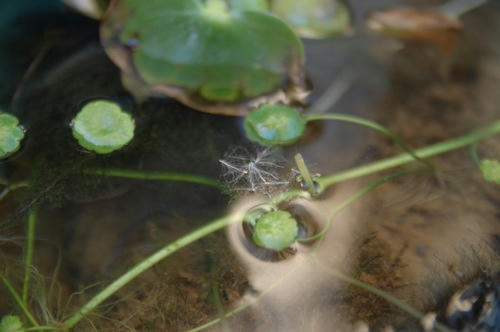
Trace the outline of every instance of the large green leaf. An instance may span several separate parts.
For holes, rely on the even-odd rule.
[[[209,0],[204,2],[199,0],[114,0],[102,27],[102,41],[110,56],[123,70],[155,89],[170,94],[169,90],[161,87],[177,87],[188,91],[197,98],[210,102],[232,103],[242,100],[274,92],[289,83],[297,73],[302,71],[304,57],[302,44],[293,31],[279,19],[262,11],[263,5],[261,1],[235,1],[233,8],[228,9],[224,0]]]

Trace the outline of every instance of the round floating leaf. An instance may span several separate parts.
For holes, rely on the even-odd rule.
[[[7,157],[12,154],[18,150],[20,146],[20,142],[24,136],[24,132],[22,128],[18,126],[19,122],[17,118],[10,114],[0,112],[0,159]]]
[[[265,1],[251,0],[231,0],[229,8],[225,0],[113,0],[102,26],[101,35],[102,42],[110,57],[123,71],[144,83],[154,92],[175,97],[186,103],[217,105],[221,103],[230,103],[275,92],[291,82],[301,82],[303,77],[295,77],[303,74],[304,55],[302,43],[292,29],[279,19],[265,12]],[[211,112],[224,112],[212,107]]]
[[[296,109],[279,105],[264,105],[251,112],[245,119],[244,126],[246,132],[247,138],[265,146],[286,145],[294,142],[300,138],[305,129],[306,122]]]
[[[496,160],[484,159],[480,161],[480,169],[482,173],[485,180],[493,183],[500,184],[500,162]]]
[[[338,34],[344,33],[350,29],[351,19],[349,11],[346,5],[342,2],[338,0],[272,0],[271,11],[293,27],[296,32],[302,37],[309,38],[323,38]]]
[[[134,134],[135,123],[129,114],[122,111],[118,104],[104,100],[96,100],[85,104],[73,121],[72,125],[73,129],[73,135],[84,148],[103,154],[112,152],[124,146],[133,138]]]
[[[298,232],[298,226],[296,221],[290,213],[286,211],[273,211],[265,214],[257,221],[254,229],[253,238],[254,242],[260,247],[273,250],[281,250],[290,246],[296,239]]]
[[[23,325],[21,321],[18,316],[9,315],[5,315],[0,322],[0,331],[3,332],[22,332],[26,331],[23,327]]]

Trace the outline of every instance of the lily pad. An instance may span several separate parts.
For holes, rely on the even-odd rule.
[[[245,119],[244,126],[247,138],[262,145],[266,146],[287,145],[292,143],[299,139],[303,133],[305,129],[306,122],[297,110],[293,108],[280,105],[263,105],[249,114]]]
[[[348,8],[342,1],[336,0],[273,0],[271,3],[271,11],[290,25],[301,37],[308,38],[324,38],[335,35],[345,33],[351,28],[351,16]]]
[[[290,246],[295,240],[298,233],[298,226],[296,221],[290,213],[286,211],[273,211],[265,214],[257,221],[254,229],[253,238],[254,242],[260,247],[277,251],[282,250]]]
[[[484,159],[480,161],[480,169],[482,173],[485,180],[493,183],[500,184],[500,162],[496,160],[486,159]]]
[[[19,122],[17,118],[11,114],[5,113],[0,113],[0,159],[8,157],[19,149],[21,140],[24,138],[24,133],[23,129],[19,126]]]
[[[120,106],[116,103],[104,100],[96,100],[85,104],[72,123],[73,135],[81,146],[87,149],[103,154],[109,153],[121,148],[129,142],[134,136],[135,123],[131,116],[122,110]]]
[[[174,97],[195,108],[215,113],[228,113],[226,105],[281,91],[291,85],[299,85],[305,82],[303,76],[304,54],[302,42],[289,26],[278,18],[263,11],[266,2],[246,0],[233,1],[234,5],[229,8],[224,0],[113,0],[101,30],[101,40],[111,59],[128,75],[148,86],[153,93]],[[232,114],[240,114],[241,110],[236,110]]]

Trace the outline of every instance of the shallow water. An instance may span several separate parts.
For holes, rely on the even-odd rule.
[[[144,170],[185,172],[223,178],[224,169],[218,161],[236,146],[246,146],[251,158],[255,150],[243,137],[241,119],[210,115],[189,110],[173,101],[156,99],[137,105],[121,86],[118,72],[97,43],[97,24],[67,13],[51,18],[40,17],[14,44],[17,48],[4,52],[12,65],[11,83],[3,88],[2,105],[11,104],[27,130],[26,144],[19,153],[0,165],[0,175],[14,182],[30,178],[31,188],[14,191],[0,202],[0,261],[7,275],[19,286],[22,279],[22,249],[27,209],[39,205],[35,259],[36,274],[32,306],[38,318],[60,321],[128,267],[191,230],[255,198],[232,199],[214,189],[192,184],[110,178],[81,174],[82,169],[94,167],[118,167]],[[340,280],[331,272],[337,270],[388,292],[423,312],[442,310],[452,293],[475,279],[492,275],[498,270],[500,191],[498,186],[484,182],[467,148],[431,159],[438,171],[407,175],[380,186],[337,215],[324,238],[312,245],[297,244],[295,253],[260,255],[248,244],[240,223],[211,235],[174,254],[127,286],[76,328],[83,331],[150,330],[183,331],[205,323],[247,303],[255,304],[210,329],[248,331],[348,331],[367,325],[380,330],[390,325],[399,330],[418,330],[419,322],[379,297]],[[399,50],[387,39],[361,34],[320,41],[306,41],[309,76],[315,88],[310,101],[315,104],[332,83],[345,90],[329,111],[360,115],[378,121],[398,134],[414,149],[468,132],[498,118],[500,71],[500,8],[492,3],[464,17],[465,32],[447,80],[440,77],[427,47],[407,47]],[[313,172],[328,174],[400,153],[401,149],[385,137],[366,129],[343,123],[324,122],[311,125],[306,137],[291,147],[275,152],[291,166],[294,154],[300,151]],[[122,104],[136,119],[137,129],[134,141],[123,150],[108,156],[96,156],[82,150],[72,138],[69,123],[85,100],[106,96]],[[331,209],[378,176],[376,175],[338,184],[315,202],[299,201],[312,229],[322,229]],[[44,47],[44,40],[50,40],[47,53],[23,86],[19,99],[10,100],[23,72]],[[388,5],[390,1],[354,2],[353,6],[358,29],[365,11]],[[479,144],[480,155],[493,158],[500,156],[500,140],[496,136]],[[14,310],[7,294],[0,290],[0,316]]]

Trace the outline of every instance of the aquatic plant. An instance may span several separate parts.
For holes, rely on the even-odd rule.
[[[287,246],[296,239],[297,231],[296,224],[288,212],[279,210],[280,204],[299,197],[310,198],[310,193],[300,189],[289,189],[269,198],[266,203],[270,210],[262,210],[257,214],[253,211],[238,211],[210,222],[203,226],[168,244],[132,268],[93,297],[89,302],[79,309],[63,323],[64,328],[68,329],[73,327],[108,298],[143,272],[180,249],[204,237],[233,223],[238,223],[244,220],[248,220],[256,226],[257,234],[254,238],[258,245],[274,250],[278,250]],[[314,194],[320,195],[333,184],[377,172],[408,163],[415,160],[411,155],[405,153],[351,169],[335,174],[320,177],[316,179],[318,186]],[[500,122],[498,121],[477,131],[446,141],[418,149],[413,152],[418,158],[425,158],[443,153],[473,144],[484,138],[500,133]],[[22,296],[19,296],[8,280],[0,273],[1,281],[9,291],[29,321],[35,328],[39,325],[26,307],[26,296],[29,285],[29,277],[25,277]],[[332,211],[330,221],[336,213],[379,185],[386,182],[394,177],[408,173],[408,171],[403,171],[379,179],[345,200]],[[388,294],[363,283],[341,274],[337,271],[335,275],[339,278],[369,290],[389,300],[402,309],[419,317],[419,313]],[[28,219],[29,230],[26,261],[26,271],[31,264],[31,257],[33,248],[35,215],[33,210]],[[440,328],[442,332],[447,328]],[[323,229],[318,236],[324,233]],[[303,241],[309,240],[304,237]]]
[[[168,244],[132,268],[105,288],[64,322],[64,326],[71,329],[87,315],[94,310],[104,301],[140,274],[175,252],[188,245],[204,237],[233,223],[238,223],[245,219],[255,220],[255,215],[246,216],[247,211],[238,211],[214,220],[201,227],[196,229],[175,241]],[[415,160],[411,155],[406,153],[401,155],[395,156],[347,170],[339,173],[317,178],[318,184],[317,195],[321,194],[329,187],[336,183],[385,170],[408,163]],[[500,120],[476,131],[459,137],[415,150],[414,154],[420,158],[425,158],[447,152],[473,144],[484,138],[500,133]],[[273,196],[265,203],[279,211],[278,204],[300,197],[311,197],[309,193],[302,190],[290,189]],[[390,180],[392,176],[388,176],[368,186],[339,205],[334,211],[338,211],[380,184]],[[376,293],[384,297],[402,309],[419,317],[423,317],[412,308],[379,289]],[[374,288],[358,281],[354,284],[370,289]],[[212,322],[202,326],[204,328],[213,324]],[[448,331],[444,326],[440,331]],[[353,278],[343,277],[345,281]],[[288,239],[291,232],[288,229]]]
[[[290,246],[296,239],[298,232],[297,222],[289,212],[279,210],[266,213],[256,220],[253,232],[253,240],[260,247],[273,250],[281,250]]]
[[[19,122],[17,118],[13,115],[4,112],[0,112],[0,159],[5,158],[11,155],[17,151],[20,147],[20,143],[24,136],[24,130],[19,126]]]
[[[236,5],[230,7],[226,1],[175,0],[161,1],[116,0],[111,2],[109,12],[102,24],[101,40],[110,57],[127,76],[126,85],[134,94],[134,83],[143,86],[140,90],[147,94],[171,96],[197,109],[214,113],[240,115],[245,113],[248,105],[237,106],[235,102],[273,93],[289,85],[303,85],[304,53],[302,43],[293,31],[278,18],[256,9],[261,7],[260,2],[250,1],[235,1]]]
[[[300,138],[304,131],[306,122],[300,114],[293,108],[280,105],[263,105],[250,113],[245,119],[244,126],[246,134],[248,139],[266,146],[286,145],[291,144]]]
[[[81,146],[89,150],[102,154],[110,153],[121,148],[125,145],[133,138],[135,125],[134,121],[130,115],[122,110],[118,104],[105,100],[95,100],[85,104],[72,122],[72,129],[73,135]]]
[[[348,122],[364,126],[375,130],[389,137],[413,158],[421,161],[428,166],[433,167],[427,162],[422,160],[407,147],[406,143],[393,132],[381,125],[373,121],[363,118],[346,114],[332,113],[324,113],[301,115],[299,111],[295,108],[279,105],[270,105],[266,104],[252,111],[245,119],[244,126],[246,135],[249,140],[253,141],[265,146],[289,145],[298,140],[304,132],[305,126],[308,122],[322,120],[328,120]]]

